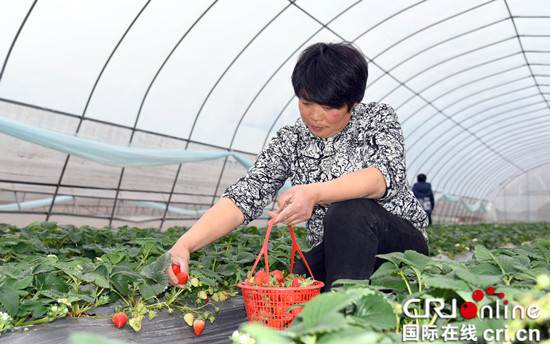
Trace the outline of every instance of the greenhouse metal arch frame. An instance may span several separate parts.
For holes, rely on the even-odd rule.
[[[392,4],[376,1],[343,1],[338,3],[305,1],[215,1],[199,4],[188,2],[81,2],[82,9],[69,3],[48,3],[38,0],[2,3],[2,13],[15,20],[5,21],[0,48],[0,116],[10,119],[111,144],[141,147],[174,147],[184,150],[236,152],[250,161],[280,126],[293,123],[298,115],[289,79],[296,56],[306,45],[319,41],[351,41],[359,47],[371,64],[365,100],[392,104],[401,120],[406,140],[409,181],[413,183],[417,173],[427,173],[437,194],[458,197],[464,202],[491,204],[514,178],[550,164],[549,105],[550,6],[542,1],[472,1],[467,3],[408,1]],[[45,215],[46,220],[56,220],[61,215],[71,217],[98,217],[113,225],[128,222],[164,226],[198,218],[245,169],[228,155],[218,161],[178,164],[160,172],[162,183],[141,188],[137,177],[151,175],[151,169],[136,167],[102,168],[65,155],[65,163],[47,176],[19,172],[19,164],[40,169],[44,161],[22,161],[20,150],[2,160],[0,205],[20,204],[20,196],[30,200],[51,199],[50,203],[29,209],[1,210],[5,214]],[[62,61],[63,49],[77,49],[79,39],[91,48],[103,47],[103,61],[78,54],[81,61],[58,66],[55,57]],[[82,200],[96,199],[107,212],[89,214],[57,208],[56,198],[71,195],[73,209],[94,204]],[[106,172],[109,183],[95,181],[84,171],[75,172],[78,164]],[[130,53],[137,45],[151,47],[148,61]],[[52,49],[40,41],[49,31],[63,34],[51,43]],[[1,134],[2,145],[17,145],[20,139]],[[463,217],[465,210],[458,202],[449,210]],[[94,23],[90,18],[109,9],[109,15]],[[62,79],[58,85],[55,76],[76,73],[78,77]],[[104,137],[107,126],[122,137]],[[73,129],[63,127],[63,118],[72,118]],[[87,75],[81,67],[85,64],[98,71]],[[134,214],[124,213],[129,204],[136,208]],[[177,211],[181,208],[196,211],[195,215]],[[85,176],[80,185],[74,181],[77,175]],[[207,169],[212,175],[197,176]],[[39,148],[48,157],[51,150]]]

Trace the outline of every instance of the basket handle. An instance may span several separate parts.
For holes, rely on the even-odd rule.
[[[268,243],[272,228],[274,224],[275,218],[269,221],[267,230],[262,247],[246,281],[248,283],[254,271],[263,254],[264,260],[266,267],[266,271],[269,276],[268,249]],[[292,241],[292,249],[291,258],[290,273],[292,273],[294,262],[294,258],[297,250],[304,263],[311,277],[314,278],[311,270],[302,252],[297,243],[293,228],[289,224],[289,230],[291,235]],[[270,281],[268,281],[268,286],[270,286]]]

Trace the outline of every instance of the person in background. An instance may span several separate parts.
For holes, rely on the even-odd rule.
[[[301,53],[291,76],[300,114],[295,123],[282,127],[258,155],[251,168],[239,179],[227,188],[217,203],[204,214],[170,249],[172,263],[180,266],[181,271],[188,273],[188,263],[191,253],[226,235],[236,227],[247,224],[261,215],[264,208],[271,203],[288,178],[292,186],[277,198],[277,209],[269,213],[274,224],[294,225],[306,221],[307,239],[312,247],[305,255],[315,278],[325,283],[325,292],[330,290],[334,281],[344,279],[366,280],[384,262],[375,255],[413,249],[428,256],[427,234],[425,230],[428,219],[407,182],[403,133],[396,114],[391,106],[375,102],[361,103],[365,92],[368,73],[366,60],[362,53],[350,43],[315,43]],[[303,262],[298,261],[293,272],[307,275]],[[166,270],[171,284],[181,287],[171,269]]]
[[[426,182],[427,178],[425,174],[417,174],[417,182],[414,184],[412,189],[415,196],[419,201],[422,207],[427,214],[429,220],[429,224],[433,224],[432,223],[431,215],[435,206],[435,202],[431,184]]]

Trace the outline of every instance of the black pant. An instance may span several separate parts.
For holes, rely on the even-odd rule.
[[[361,280],[368,279],[372,274],[384,261],[375,255],[413,250],[428,256],[428,246],[421,232],[404,219],[390,213],[374,200],[370,199],[353,199],[331,204],[324,218],[324,227],[323,242],[304,254],[315,278],[325,283],[325,291],[330,291],[333,282],[339,279],[348,279]],[[293,270],[293,273],[310,275],[302,261],[298,261]]]

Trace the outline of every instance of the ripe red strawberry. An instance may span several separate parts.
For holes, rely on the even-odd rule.
[[[254,283],[258,286],[267,286],[269,282],[269,277],[268,273],[264,270],[258,270],[254,276]]]
[[[193,322],[193,327],[194,331],[197,336],[201,334],[204,329],[205,325],[205,324],[204,320],[200,320],[198,319]]]
[[[184,284],[187,283],[188,279],[188,275],[184,272],[181,272],[180,267],[181,266],[176,265],[172,265],[172,269],[174,273],[178,279],[178,283],[180,284]]]
[[[291,287],[292,285],[292,281],[295,277],[296,275],[292,273],[290,273],[284,278],[283,283],[283,285],[286,287]]]
[[[117,328],[120,328],[125,325],[128,319],[126,314],[122,312],[119,312],[115,314],[112,319],[113,322]]]
[[[283,273],[279,270],[275,270],[271,272],[271,275],[275,276],[276,280],[276,281],[279,285],[283,280]]]
[[[187,274],[183,272],[180,272],[176,274],[176,276],[178,279],[178,283],[181,284],[186,284],[188,280],[188,276]]]
[[[301,285],[301,281],[302,283],[305,279],[302,277],[299,276],[295,278],[294,279],[292,282],[292,287],[300,287]]]

